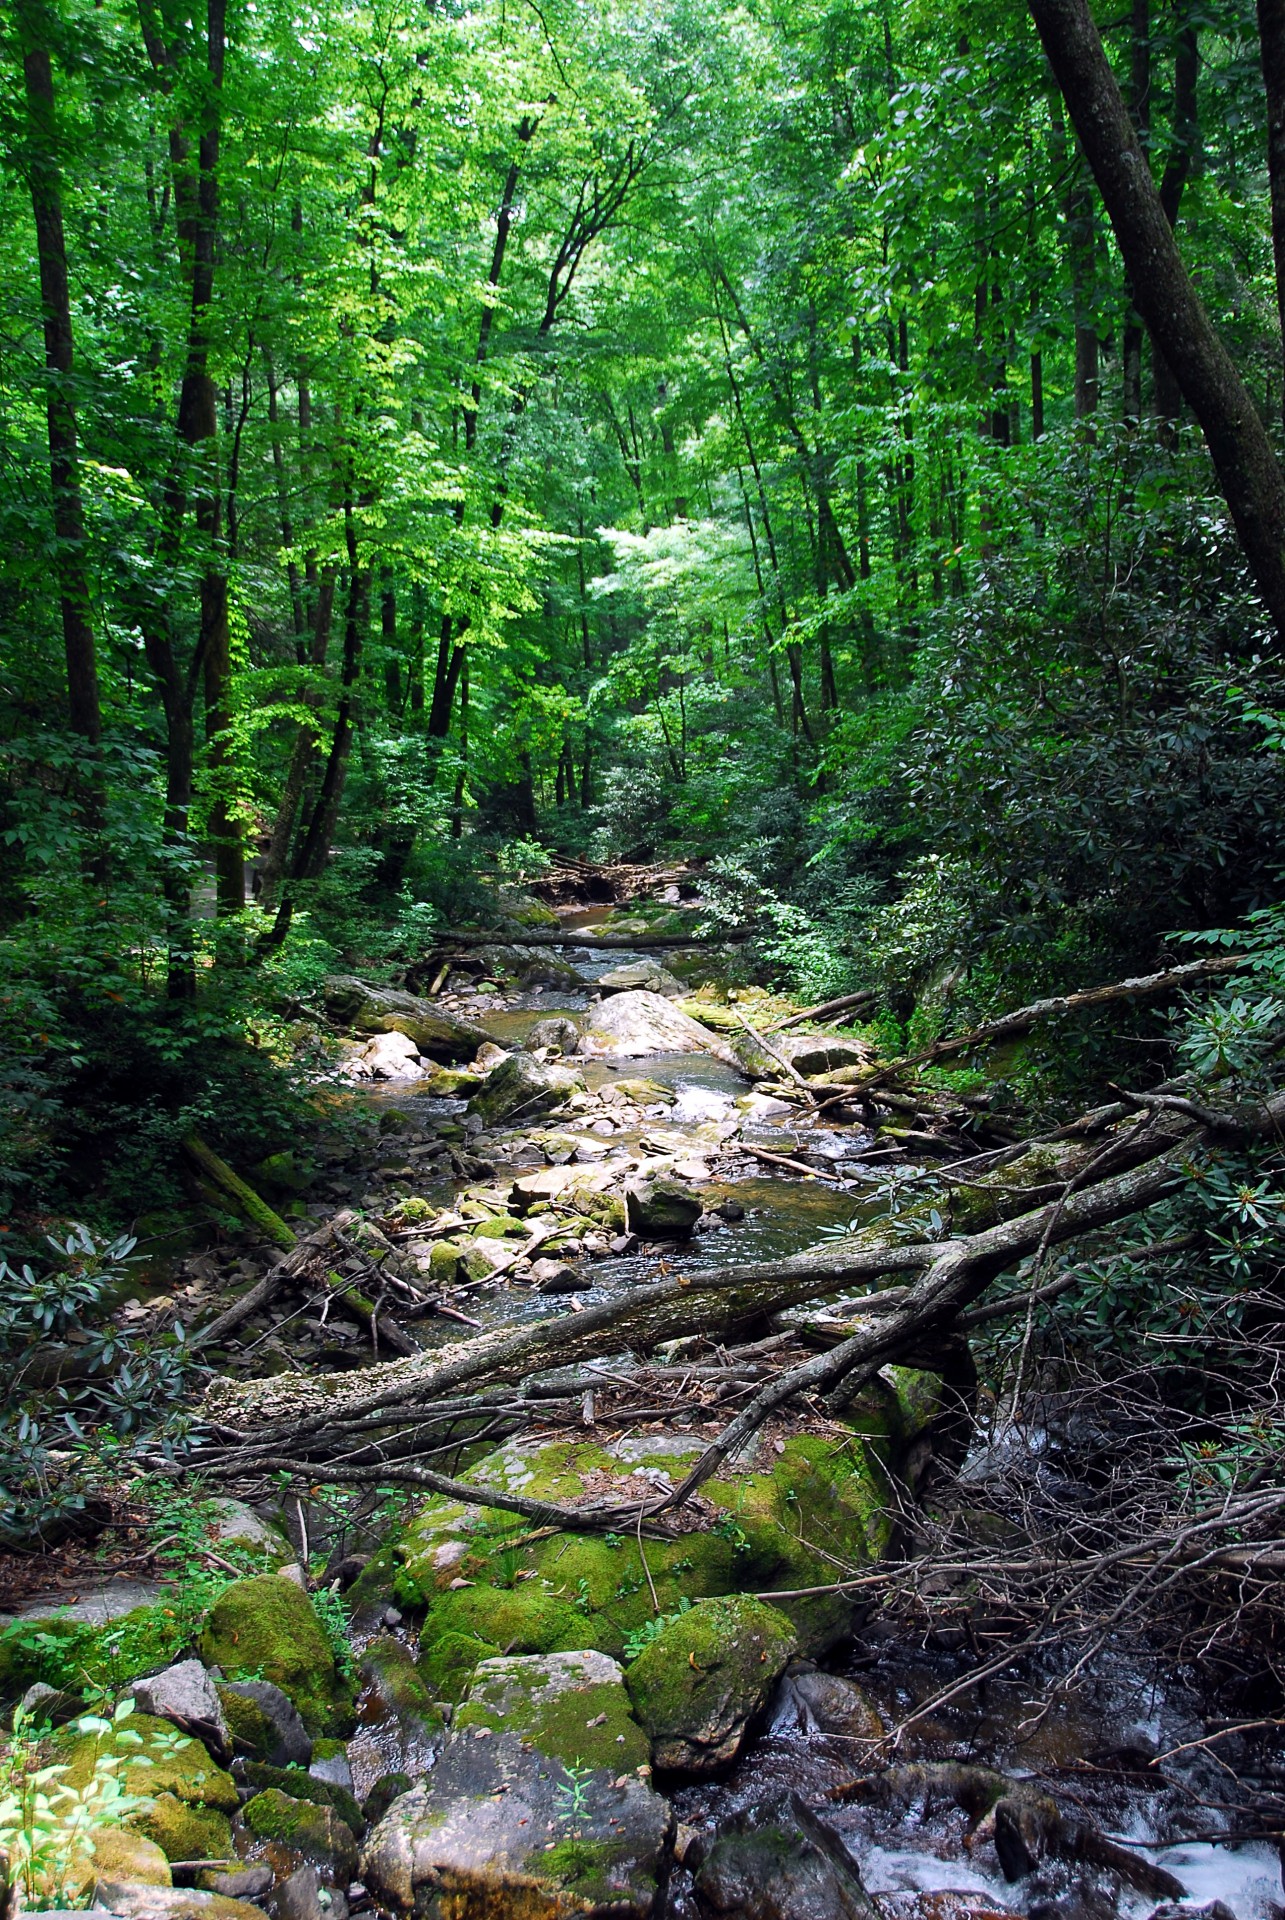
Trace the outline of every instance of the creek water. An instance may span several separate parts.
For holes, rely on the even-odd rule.
[[[1060,1803],[1174,1873],[1193,1907],[1220,1900],[1238,1920],[1285,1920],[1279,1854],[1272,1843],[1219,1844],[1187,1836],[1243,1827],[1226,1772],[1207,1747],[1196,1745],[1166,1761],[1162,1780],[1149,1762],[1205,1735],[1203,1703],[1178,1675],[1158,1677],[1141,1622],[1125,1622],[1118,1640],[1063,1698],[1054,1672],[1015,1668],[984,1685],[965,1685],[949,1705],[914,1723],[891,1754],[808,1724],[784,1689],[759,1733],[725,1777],[672,1788],[676,1815],[685,1827],[710,1836],[728,1823],[768,1821],[792,1792],[823,1811],[888,1920],[973,1920],[982,1914],[1015,1913],[1037,1920],[1142,1920],[1158,1903],[1098,1871],[1044,1864],[1027,1881],[1007,1882],[989,1841],[972,1844],[965,1815],[923,1797],[893,1808],[833,1802],[828,1796],[872,1765],[951,1761],[990,1766],[1056,1793]],[[712,1165],[700,1188],[707,1210],[734,1198],[745,1212],[734,1224],[712,1223],[680,1256],[702,1266],[788,1255],[884,1205],[874,1169],[864,1165],[871,1139],[853,1129],[813,1127],[796,1111],[747,1116],[736,1107],[747,1083],[733,1068],[707,1054],[581,1062],[591,1092],[624,1078],[653,1080],[677,1096],[645,1110],[643,1124],[591,1132],[580,1121],[565,1124],[584,1144],[577,1157],[628,1169],[645,1142]],[[927,1628],[918,1641],[874,1618],[827,1664],[856,1681],[891,1729],[951,1681],[967,1682],[969,1655],[935,1646]],[[635,951],[592,951],[574,938],[610,920],[610,907],[565,914],[569,956],[589,985],[504,995],[463,994],[454,1001],[510,1048],[522,1045],[536,1020],[555,1013],[583,1016],[595,980],[609,968],[649,958],[644,936]],[[431,1763],[431,1751],[407,1750],[403,1729],[382,1718],[367,1696],[351,1754],[358,1791],[391,1768],[415,1772]],[[468,1309],[482,1327],[545,1316],[555,1303],[525,1287],[479,1289]],[[657,1256],[645,1252],[593,1261],[585,1304],[607,1297],[657,1272]],[[394,1086],[362,1095],[373,1105],[396,1104],[415,1126],[464,1121],[465,1106]],[[813,1165],[826,1179],[776,1172],[720,1150],[731,1137]],[[692,1874],[678,1867],[667,1892],[667,1920],[697,1920]],[[510,1162],[503,1136],[470,1144],[500,1174],[529,1170],[520,1153]],[[461,1182],[421,1182],[425,1197],[447,1205]],[[445,1326],[441,1339],[459,1338],[458,1326]],[[438,1338],[430,1321],[419,1337]]]

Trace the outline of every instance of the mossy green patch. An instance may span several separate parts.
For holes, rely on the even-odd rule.
[[[188,1804],[208,1806],[231,1813],[238,1805],[237,1788],[230,1774],[219,1768],[199,1741],[177,1732],[169,1721],[135,1712],[105,1733],[81,1733],[69,1728],[53,1738],[57,1762],[65,1767],[63,1783],[78,1790],[87,1784],[101,1755],[112,1754],[120,1760],[117,1776],[128,1793],[148,1796],[169,1793]]]
[[[209,1807],[188,1805],[171,1793],[160,1793],[129,1818],[131,1827],[161,1848],[168,1860],[235,1860],[231,1826],[227,1813]]]
[[[293,1582],[276,1575],[264,1575],[233,1583],[223,1593],[211,1611],[201,1642],[201,1655],[208,1666],[218,1665],[229,1679],[265,1678],[280,1687],[294,1703],[310,1734],[350,1732],[353,1722],[351,1687],[337,1672],[333,1654],[309,1597]]]
[[[235,1753],[264,1760],[277,1746],[280,1736],[275,1726],[255,1700],[216,1683],[216,1690],[232,1737]]]
[[[593,1842],[575,1838],[565,1838],[535,1858],[541,1878],[559,1885],[564,1894],[591,1911],[617,1904],[620,1899],[619,1884],[611,1869],[626,1857],[627,1850],[620,1842]]]
[[[117,1691],[139,1676],[168,1664],[184,1645],[192,1628],[176,1608],[153,1605],[139,1607],[98,1627],[52,1614],[43,1618],[17,1621],[0,1635],[0,1696],[16,1697],[38,1681],[79,1694],[85,1688]]]
[[[297,1799],[332,1808],[359,1836],[364,1825],[357,1801],[350,1791],[339,1784],[313,1778],[309,1773],[297,1768],[280,1768],[257,1762],[246,1762],[244,1769],[245,1783],[261,1791],[272,1789]]]
[[[275,1847],[316,1865],[342,1885],[351,1878],[357,1867],[357,1847],[354,1832],[330,1806],[322,1806],[271,1787],[253,1796],[240,1811],[240,1829],[253,1840],[265,1844],[270,1852]]]
[[[499,1653],[499,1648],[472,1635],[451,1631],[423,1641],[419,1669],[428,1687],[437,1699],[454,1702],[463,1699],[478,1663]]]
[[[445,1593],[435,1602],[422,1634],[422,1643],[430,1648],[439,1635],[453,1633],[481,1640],[505,1653],[534,1654],[586,1646],[583,1615],[533,1581],[513,1590],[481,1584]]]
[[[657,1765],[719,1764],[733,1756],[747,1722],[758,1711],[798,1644],[792,1624],[781,1611],[747,1595],[729,1595],[700,1602],[668,1623],[626,1671],[626,1684],[636,1717],[651,1741],[653,1757]]]
[[[515,1733],[525,1742],[566,1765],[606,1769],[615,1774],[631,1772],[650,1761],[649,1742],[632,1715],[627,1694],[619,1681],[595,1683],[562,1692],[534,1687],[526,1700],[514,1700],[508,1688],[502,1701],[488,1700],[485,1680],[474,1679],[474,1696],[457,1709],[452,1725],[457,1732],[477,1725]]]

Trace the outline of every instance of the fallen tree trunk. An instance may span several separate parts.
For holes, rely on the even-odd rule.
[[[598,935],[591,929],[523,928],[517,931],[495,931],[461,930],[441,933],[434,938],[434,950],[454,946],[554,946],[575,945],[612,950],[647,951],[657,948],[676,948],[744,943],[754,937],[750,931],[678,934],[652,933]]]
[[[1198,981],[1230,973],[1244,965],[1244,956],[1220,956],[1188,963],[1169,970],[1035,1002],[979,1026],[962,1035],[948,1038],[861,1074],[845,1069],[852,1077],[845,1082],[848,1095],[869,1089],[908,1069],[1017,1037],[1043,1020],[1119,1001],[1176,993]]]
[[[227,1432],[252,1434],[266,1446],[275,1438],[296,1445],[311,1435],[357,1416],[421,1409],[473,1380],[513,1380],[538,1371],[693,1334],[723,1332],[858,1282],[929,1269],[943,1256],[939,1240],[903,1241],[884,1220],[845,1240],[789,1259],[669,1277],[630,1289],[626,1295],[573,1315],[494,1331],[463,1343],[358,1373],[313,1377],[285,1375],[245,1382],[215,1380],[206,1394],[205,1416]],[[960,1183],[952,1190],[948,1174],[936,1208],[951,1235],[993,1226],[1062,1200],[1069,1185],[1097,1166],[1102,1174],[1139,1162],[1197,1131],[1185,1116],[1168,1115],[1153,1128],[1137,1123],[1109,1144],[1109,1166],[1095,1136],[1036,1145],[992,1175]],[[1019,1234],[1011,1259],[1026,1248]],[[926,1207],[923,1225],[932,1234]]]

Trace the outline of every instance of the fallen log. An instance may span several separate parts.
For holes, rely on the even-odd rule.
[[[1034,1002],[977,1027],[964,1034],[942,1040],[873,1069],[848,1083],[852,1090],[866,1090],[909,1069],[1017,1037],[1042,1020],[1089,1009],[1117,1001],[1176,993],[1200,980],[1227,974],[1244,965],[1244,956],[1225,955],[1183,964],[1165,971]]]
[[[827,1018],[840,1012],[853,1011],[863,1008],[874,1002],[877,996],[874,989],[864,989],[858,992],[838,997],[800,1011],[773,1027],[773,1033],[783,1032],[813,1019]]]
[[[593,929],[523,928],[519,930],[457,930],[434,935],[434,951],[456,946],[552,946],[581,945],[609,950],[646,951],[654,949],[743,943],[754,937],[750,932],[682,933],[596,934]]]
[[[301,1239],[255,1283],[214,1320],[191,1336],[188,1342],[189,1352],[220,1343],[247,1318],[264,1306],[324,1248],[326,1243],[355,1221],[356,1214],[344,1210],[311,1234]]]

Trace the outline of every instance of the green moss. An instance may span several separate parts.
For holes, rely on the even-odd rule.
[[[168,1792],[183,1801],[232,1812],[238,1807],[237,1788],[230,1774],[219,1768],[199,1741],[178,1733],[169,1721],[136,1712],[106,1734],[67,1732],[54,1737],[57,1762],[65,1767],[62,1783],[79,1790],[91,1779],[100,1754],[115,1754],[122,1760],[117,1775],[127,1792],[150,1796]]]
[[[485,1585],[448,1592],[437,1600],[423,1630],[422,1643],[429,1647],[441,1634],[453,1633],[484,1641],[504,1652],[534,1654],[586,1646],[584,1617],[533,1582],[512,1591]]]
[[[400,1562],[392,1546],[387,1544],[378,1549],[346,1591],[344,1597],[350,1616],[354,1618],[370,1608],[385,1607],[395,1600],[398,1605],[423,1606],[423,1598],[416,1589],[416,1599],[403,1601],[395,1591],[402,1570]]]
[[[637,1718],[663,1760],[666,1741],[681,1740],[723,1711],[721,1703],[730,1698],[742,1719],[760,1703],[798,1646],[795,1632],[784,1612],[746,1595],[730,1595],[702,1601],[670,1622],[627,1669],[626,1684]]]
[[[97,1627],[53,1614],[45,1618],[19,1621],[0,1634],[0,1694],[14,1698],[38,1681],[78,1693],[86,1687],[115,1691],[141,1675],[167,1665],[183,1646],[190,1630],[177,1609],[145,1605]]]
[[[284,1849],[288,1855],[297,1855],[334,1874],[338,1884],[346,1884],[356,1870],[358,1856],[354,1832],[330,1806],[321,1806],[271,1787],[252,1797],[241,1810],[240,1825],[245,1833],[268,1849],[270,1859],[274,1849]]]
[[[617,1903],[620,1898],[619,1888],[610,1869],[627,1856],[627,1849],[619,1842],[593,1842],[572,1838],[560,1841],[543,1853],[536,1856],[533,1863],[542,1878],[558,1885],[566,1895],[594,1910]]]
[[[261,1575],[229,1585],[212,1609],[201,1643],[201,1656],[208,1666],[218,1665],[229,1678],[262,1678],[277,1684],[294,1703],[310,1734],[350,1732],[353,1722],[351,1686],[339,1676],[331,1649],[308,1596],[291,1581],[275,1575]]]
[[[649,1743],[629,1710],[629,1700],[618,1680],[561,1691],[536,1688],[527,1701],[514,1701],[508,1689],[496,1702],[487,1702],[484,1682],[480,1698],[472,1698],[457,1710],[452,1724],[455,1731],[478,1725],[517,1734],[523,1741],[568,1766],[585,1766],[617,1773],[631,1772],[650,1761]]]
[[[320,1806],[330,1807],[357,1835],[362,1831],[363,1821],[357,1801],[349,1790],[338,1784],[313,1778],[309,1773],[297,1768],[280,1768],[257,1762],[247,1762],[244,1768],[245,1783],[261,1791],[275,1789],[280,1793]]]
[[[236,1754],[264,1760],[277,1746],[279,1739],[277,1730],[257,1702],[246,1696],[233,1692],[229,1687],[216,1683],[216,1690],[233,1739]]]
[[[468,1690],[473,1673],[480,1661],[497,1655],[500,1651],[498,1647],[468,1634],[453,1631],[444,1633],[431,1640],[424,1639],[419,1669],[427,1685],[438,1700],[459,1701]]]
[[[171,1793],[162,1793],[147,1802],[130,1820],[131,1827],[159,1846],[169,1860],[234,1860],[236,1856],[230,1822],[226,1814],[214,1809],[186,1804]]]

